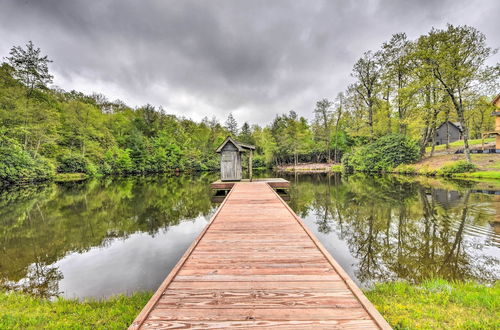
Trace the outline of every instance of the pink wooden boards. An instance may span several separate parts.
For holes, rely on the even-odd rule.
[[[208,329],[213,328],[280,328],[307,329],[314,328],[391,329],[388,324],[316,238],[281,198],[264,182],[236,183],[207,226],[174,268],[132,324],[129,329],[176,328]]]

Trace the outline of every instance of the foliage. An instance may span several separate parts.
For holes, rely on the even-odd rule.
[[[500,171],[476,171],[478,172],[466,173],[457,173],[452,176],[456,177],[460,177],[488,179],[500,179]]]
[[[58,159],[58,163],[57,172],[60,173],[80,173],[93,174],[93,171],[87,159],[80,154],[72,153],[63,155]]]
[[[28,88],[29,94],[36,88],[42,88],[52,81],[53,76],[49,74],[48,67],[48,63],[53,62],[46,56],[40,56],[41,51],[40,48],[35,48],[33,42],[29,41],[26,45],[26,50],[19,46],[13,47],[10,52],[10,57],[7,57],[7,59],[14,70],[14,76],[21,81]]]
[[[418,172],[415,166],[404,164],[400,164],[391,171],[391,172],[395,173],[404,174],[415,174]]]
[[[464,173],[473,172],[477,170],[477,166],[470,162],[461,160],[456,162],[445,165],[438,170],[438,174],[440,175],[449,176],[453,174],[460,173]]]
[[[26,329],[54,328],[101,329],[122,329],[127,328],[150,298],[152,293],[136,293],[130,296],[117,296],[107,300],[90,300],[82,301],[59,298],[54,301],[36,297],[21,293],[12,292],[8,293],[0,292],[0,328],[5,329],[19,328]]]
[[[381,151],[366,148],[366,144],[397,132],[418,143],[422,156],[429,145],[434,145],[428,152],[440,150],[444,146],[435,146],[436,128],[445,120],[460,121],[471,139],[479,139],[482,132],[491,130],[493,126],[491,98],[500,76],[500,66],[487,67],[484,59],[496,52],[486,45],[485,35],[471,27],[450,25],[444,30],[433,29],[428,33],[410,41],[404,32],[395,34],[377,50],[365,52],[353,67],[352,76],[356,80],[332,101],[321,98],[310,112],[315,118],[311,121],[293,111],[279,115],[268,125],[263,127],[245,122],[240,128],[232,113],[223,125],[215,118],[204,118],[200,123],[170,115],[161,107],[155,107],[149,104],[136,108],[129,107],[120,100],[111,101],[101,94],[86,95],[79,92],[46,87],[53,80],[47,66],[51,61],[31,41],[24,47],[13,47],[6,63],[0,64],[0,125],[4,136],[17,143],[9,157],[18,161],[3,164],[2,180],[14,183],[51,177],[55,172],[45,173],[53,164],[59,173],[77,171],[91,175],[108,174],[132,174],[213,170],[219,167],[219,156],[213,152],[229,134],[242,142],[256,145],[254,161],[258,167],[275,165],[337,161],[343,156],[346,171],[357,167],[369,171],[386,170],[414,158],[392,161]],[[31,159],[40,167],[40,173],[19,172]],[[467,152],[469,137],[465,136],[464,147]],[[361,166],[360,159],[367,163]],[[18,166],[11,169],[6,166]]]
[[[24,182],[41,181],[51,179],[53,174],[53,167],[47,159],[40,157],[34,157],[20,146],[18,142],[1,134],[0,136],[0,159],[2,160],[0,163],[0,183]]]
[[[376,285],[374,289],[364,292],[388,322],[396,329],[435,328],[464,329],[496,329],[500,327],[500,282],[490,287],[471,282],[450,282],[443,280],[430,280],[418,285],[413,285],[403,282],[390,282]]]
[[[401,164],[409,164],[419,160],[419,149],[417,143],[406,136],[398,134],[384,136],[373,142],[355,149],[353,153],[343,158],[344,165],[348,168],[358,171],[373,172],[387,171]]]
[[[226,128],[231,134],[234,137],[238,135],[238,125],[236,120],[232,114],[233,113],[230,113],[226,121]]]

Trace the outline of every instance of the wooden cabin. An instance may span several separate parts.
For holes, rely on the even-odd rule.
[[[491,115],[495,117],[495,130],[493,131],[486,132],[482,134],[483,142],[483,150],[484,148],[484,139],[487,137],[491,136],[495,136],[496,138],[496,144],[495,148],[498,152],[500,149],[500,94],[498,94],[495,98],[492,103],[496,108],[495,111],[493,111]]]
[[[460,123],[456,122],[446,121],[440,125],[437,129],[436,134],[436,145],[446,144],[448,139],[448,130],[449,132],[449,143],[459,140],[463,139],[463,129]]]
[[[255,146],[250,145],[237,142],[229,136],[228,136],[215,152],[222,154],[220,160],[221,176],[221,181],[242,181],[242,165],[241,156],[243,152],[249,151],[249,175],[250,181],[252,178],[252,154],[254,149],[255,151]]]

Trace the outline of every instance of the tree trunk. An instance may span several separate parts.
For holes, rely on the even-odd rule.
[[[447,110],[445,119],[446,121],[446,150],[450,149],[449,148],[450,138],[449,121],[449,110],[448,112]]]

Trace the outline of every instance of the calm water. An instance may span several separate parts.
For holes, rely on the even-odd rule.
[[[187,248],[207,223],[217,207],[211,200],[209,183],[217,178],[216,174],[196,175],[111,178],[80,183],[52,184],[0,192],[0,283],[4,288],[21,290],[48,297],[106,297],[114,294],[156,289]],[[289,204],[357,283],[366,287],[375,282],[403,279],[415,282],[437,276],[449,279],[473,279],[485,282],[498,281],[500,272],[500,196],[476,192],[487,189],[490,193],[500,189],[481,183],[442,181],[433,179],[389,176],[380,177],[325,175],[301,175],[285,177],[293,182]]]

